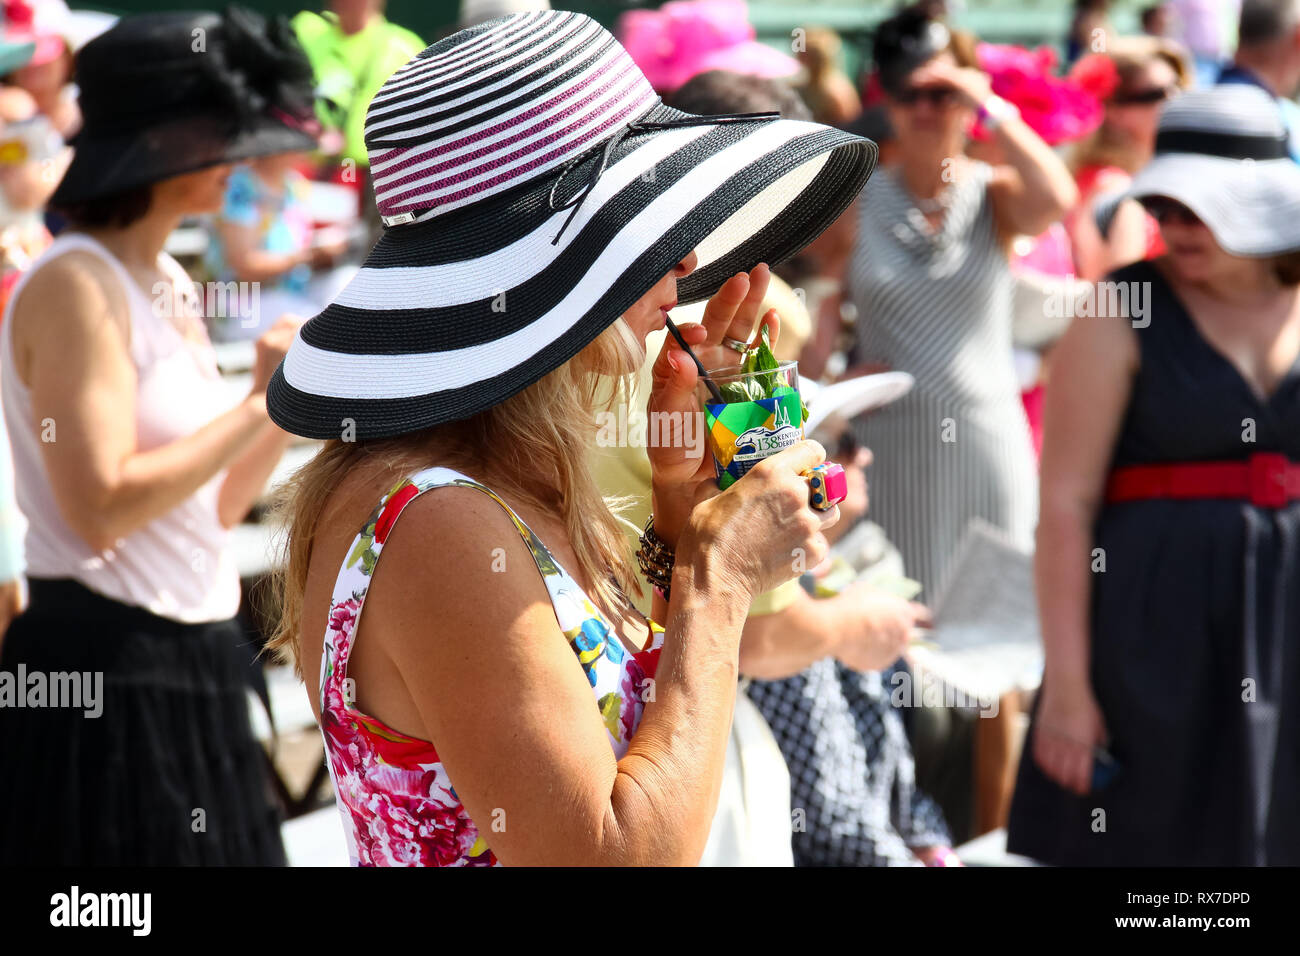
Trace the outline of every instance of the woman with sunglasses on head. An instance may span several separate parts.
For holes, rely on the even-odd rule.
[[[311,688],[353,862],[361,865],[698,864],[718,800],[737,685],[741,631],[752,599],[824,558],[836,511],[814,511],[805,472],[823,461],[816,442],[795,441],[719,494],[711,458],[692,457],[687,428],[702,427],[695,365],[671,339],[655,359],[648,413],[678,424],[652,454],[652,519],[643,536],[640,560],[655,593],[652,623],[637,613],[626,592],[639,587],[621,530],[588,469],[599,413],[645,359],[645,341],[676,303],[711,298],[708,323],[680,330],[707,368],[737,367],[742,357],[724,339],[751,341],[760,318],[740,274],[793,255],[843,213],[875,164],[874,143],[830,128],[762,113],[696,116],[664,106],[623,48],[596,22],[580,14],[549,10],[498,18],[440,40],[394,74],[371,102],[366,131],[384,234],[347,290],[304,327],[272,381],[267,407],[283,428],[330,441],[299,473],[291,498],[284,620],[273,644],[299,663]]]
[[[1036,575],[1046,656],[1044,680],[1023,757],[1009,825],[1009,850],[1058,865],[1300,865],[1300,668],[1300,168],[1288,158],[1286,134],[1272,98],[1253,86],[1222,86],[1183,94],[1162,112],[1153,163],[1140,172],[1126,195],[1143,202],[1159,222],[1168,253],[1156,261],[1133,264],[1108,276],[1127,297],[1127,307],[1076,319],[1056,349],[1047,395]]]
[[[1161,104],[1190,86],[1192,75],[1184,53],[1172,42],[1150,37],[1112,38],[1104,53],[1090,54],[1074,65],[1069,77],[1101,101],[1105,110],[1101,126],[1072,150],[1069,160],[1081,197],[1065,221],[1074,251],[1076,275],[1092,281],[1123,265],[1163,253],[1158,225],[1135,201],[1116,204],[1115,200],[1152,156]]]
[[[913,391],[898,402],[856,421],[857,438],[874,452],[872,510],[931,599],[944,586],[953,552],[973,519],[982,518],[1029,545],[1036,489],[1034,454],[1012,362],[1013,279],[1008,262],[1009,241],[1017,235],[1038,236],[1075,201],[1075,189],[1065,165],[1007,102],[992,94],[988,77],[975,68],[970,40],[912,8],[879,25],[872,50],[894,139],[891,163],[883,167],[862,193],[856,243],[847,268],[846,293],[859,313],[853,359],[906,371],[917,379]],[[977,117],[995,136],[1006,164],[993,166],[964,157],[968,126]]]

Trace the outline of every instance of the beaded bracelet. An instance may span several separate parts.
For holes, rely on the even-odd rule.
[[[673,550],[656,535],[653,528],[653,514],[647,520],[640,541],[640,547],[637,552],[638,563],[642,574],[652,586],[659,589],[667,600],[670,592],[671,578],[675,557]]]

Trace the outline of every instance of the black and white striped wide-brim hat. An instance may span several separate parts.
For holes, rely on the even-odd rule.
[[[1290,157],[1288,137],[1277,102],[1264,89],[1248,84],[1226,84],[1184,93],[1167,103],[1160,117],[1154,159],[1140,171],[1125,194],[1129,197],[1167,196],[1187,206],[1206,224],[1220,247],[1230,254],[1246,257],[1265,257],[1300,249],[1300,166]]]
[[[267,389],[270,415],[282,428],[307,437],[338,437],[351,426],[358,438],[391,436],[471,416],[519,392],[578,353],[694,250],[699,267],[676,286],[681,304],[706,298],[735,272],[788,259],[832,223],[855,198],[875,165],[877,149],[871,141],[818,124],[783,120],[769,114],[701,118],[666,107],[613,36],[586,15],[547,10],[499,18],[455,34],[427,48],[386,82],[368,108],[366,135],[377,204],[387,228],[358,273],[332,304],[304,325]]]

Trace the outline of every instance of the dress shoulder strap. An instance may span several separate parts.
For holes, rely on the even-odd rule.
[[[434,488],[452,486],[473,488],[489,496],[504,509],[527,546],[543,577],[558,574],[559,569],[549,551],[537,536],[501,498],[488,487],[461,473],[449,468],[433,467],[416,473],[401,480],[387,491],[355,538],[339,572],[335,589],[335,599],[357,594],[359,585],[367,585],[387,537],[403,511],[416,497]]]
[[[330,617],[322,652],[321,681],[321,701],[322,713],[328,704],[327,690],[331,681],[338,683],[346,679],[347,664],[370,583],[383,547],[397,520],[408,505],[423,493],[439,487],[456,486],[473,488],[489,496],[504,509],[531,553],[554,604],[566,588],[568,578],[538,537],[508,505],[488,487],[453,469],[434,467],[417,472],[394,484],[382,497],[354,539],[338,572],[331,601]]]

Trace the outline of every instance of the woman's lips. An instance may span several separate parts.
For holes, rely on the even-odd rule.
[[[666,324],[669,311],[677,305],[677,301],[675,300],[671,303],[660,307],[659,311],[663,320],[658,328],[666,328]]]

